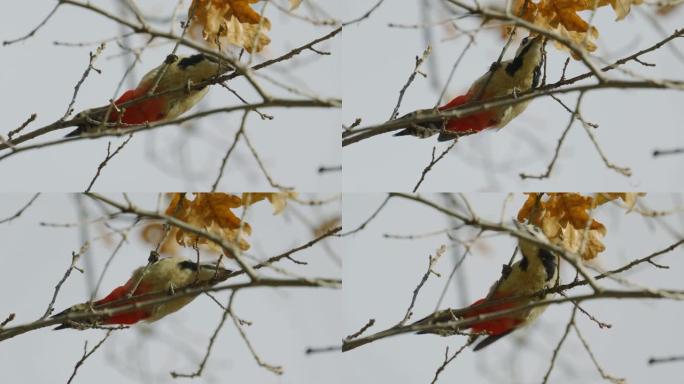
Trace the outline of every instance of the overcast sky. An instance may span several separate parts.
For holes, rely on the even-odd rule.
[[[577,123],[568,135],[550,179],[542,181],[520,179],[519,173],[538,174],[543,173],[551,159],[559,137],[569,121],[569,114],[551,97],[536,98],[523,114],[499,131],[490,131],[462,139],[443,160],[431,170],[419,191],[602,190],[683,190],[684,179],[675,176],[684,173],[684,162],[681,155],[654,159],[651,154],[654,149],[684,146],[682,105],[684,93],[672,91],[630,90],[601,90],[585,94],[582,110],[584,118],[600,126],[594,133],[609,160],[619,166],[632,168],[633,176],[628,178],[606,168],[581,126]],[[421,28],[389,27],[390,23],[410,26],[421,25],[423,1],[388,0],[367,19],[344,30],[343,43],[344,108],[343,121],[348,125],[358,118],[363,119],[362,126],[379,124],[387,120],[396,104],[400,91],[414,68],[415,60],[427,47]],[[384,134],[343,148],[345,191],[411,190],[430,160],[432,149],[436,144],[439,155],[450,143],[437,143],[436,138],[422,140],[411,137],[394,137]],[[656,20],[665,35],[657,31],[643,14],[653,15],[650,7],[636,8],[624,21],[614,22],[615,15],[609,7],[600,9],[594,20],[600,32],[596,54],[611,61],[650,46],[680,28],[684,10],[680,9],[667,17],[657,16]],[[432,28],[432,53],[421,69],[429,78],[418,76],[405,94],[399,113],[404,114],[417,109],[433,107],[453,65],[468,42],[467,36],[455,38],[445,22]],[[446,92],[447,100],[465,92],[472,81],[487,71],[491,62],[496,60],[504,44],[499,29],[491,28],[477,34],[475,44],[460,63]],[[667,47],[643,56],[643,60],[658,65],[653,68],[630,63],[627,68],[648,77],[682,79],[684,64]],[[548,82],[555,82],[560,76],[567,53],[548,47]],[[374,4],[375,0],[351,1],[345,11],[349,17],[361,15]],[[449,18],[433,1],[429,20],[436,23]],[[587,71],[580,62],[572,60],[568,68],[567,77]],[[459,27],[474,30],[481,20],[472,18],[459,20]],[[576,94],[558,96],[572,107],[576,104]],[[684,41],[678,38],[672,44],[684,53]],[[608,78],[621,77],[617,71],[611,71]],[[516,40],[507,58],[515,52]]]
[[[83,47],[54,46],[53,41],[72,43],[92,42],[130,31],[91,11],[65,4],[35,36],[23,42],[0,48],[0,55],[5,63],[1,72],[3,112],[0,116],[0,133],[5,137],[35,112],[39,117],[26,129],[34,129],[58,120],[65,112],[75,85],[88,65],[88,53],[96,48],[96,44]],[[167,126],[155,131],[138,134],[106,168],[94,187],[96,191],[136,190],[144,191],[209,189],[218,173],[220,164],[238,129],[242,113],[218,114],[181,126]],[[249,137],[275,181],[304,191],[338,191],[341,186],[341,175],[337,172],[320,175],[317,171],[320,166],[339,166],[341,162],[339,139],[339,109],[288,109],[278,108],[263,111],[274,116],[273,121],[263,121],[255,115],[249,117]],[[124,139],[102,138],[35,150],[0,161],[0,172],[3,176],[3,191],[83,191],[106,155],[108,140],[115,149]],[[281,82],[326,98],[340,98],[339,36],[317,47],[322,51],[330,51],[331,55],[323,56],[307,51],[290,61],[270,67],[263,73]],[[95,65],[102,73],[93,73],[82,85],[74,107],[76,112],[107,104],[131,59],[115,42],[110,42]],[[271,44],[255,58],[254,63],[277,57],[330,32],[333,26],[318,27],[285,15],[272,6],[266,12],[272,23]],[[243,141],[238,146],[224,175],[221,188],[233,190],[258,190],[271,189]],[[54,5],[54,1],[12,1],[11,14],[0,26],[0,40],[10,40],[25,34],[45,17]],[[174,46],[158,39],[143,55],[126,88],[133,86],[144,73],[160,64]],[[223,88],[214,85],[205,100],[192,111],[241,104],[240,100]],[[175,2],[155,0],[138,2],[146,14],[167,18],[173,14]],[[260,100],[242,77],[228,84],[251,103]],[[280,97],[301,98],[274,86],[260,77],[264,89]],[[119,12],[118,1],[101,0],[91,2],[115,13]],[[322,4],[331,15],[340,17],[340,6],[336,1]],[[130,43],[137,48],[143,45],[147,36],[131,38]],[[39,141],[59,139],[66,130],[44,136]],[[166,32],[170,26],[167,22],[153,25]],[[179,54],[193,54],[188,48],[180,47]],[[126,14],[127,19],[134,20],[133,16]]]
[[[418,56],[426,49],[422,14],[429,15],[432,54],[404,96],[399,114],[434,106],[453,66],[468,41],[464,36],[455,39],[436,0],[386,0],[369,17],[347,27],[336,37],[315,47],[329,56],[309,51],[258,73],[326,98],[343,98],[342,109],[268,109],[272,122],[250,115],[248,135],[275,182],[322,199],[343,191],[343,201],[316,207],[291,204],[283,215],[275,216],[266,202],[249,211],[251,255],[267,258],[313,239],[311,227],[342,213],[346,231],[359,225],[379,206],[386,191],[411,191],[434,151],[440,152],[450,144],[384,134],[341,149],[340,128],[362,118],[361,128],[387,121]],[[246,329],[255,348],[266,362],[284,367],[285,375],[278,377],[258,366],[229,320],[198,383],[429,383],[447,347],[460,348],[464,338],[407,335],[380,340],[347,353],[303,354],[306,347],[334,346],[373,317],[375,333],[400,321],[429,258],[441,244],[452,245],[446,235],[410,240],[386,239],[383,234],[420,234],[449,227],[450,223],[435,211],[411,202],[395,200],[364,231],[302,251],[296,258],[310,264],[287,266],[305,276],[343,277],[343,290],[305,289],[253,289],[239,293],[235,306],[239,315],[255,324]],[[607,205],[595,213],[609,230],[598,264],[608,269],[663,248],[684,236],[684,196],[658,193],[684,190],[684,156],[652,157],[652,150],[684,147],[684,93],[659,90],[603,90],[586,93],[581,111],[585,119],[600,126],[593,132],[609,161],[632,170],[631,178],[607,168],[579,123],[570,130],[549,180],[520,180],[519,173],[544,173],[570,115],[551,97],[536,98],[524,113],[503,129],[462,138],[448,155],[430,171],[420,189],[428,199],[443,202],[434,192],[464,192],[482,218],[512,220],[525,197],[516,193],[503,211],[504,191],[650,191],[643,201],[652,209],[678,208],[678,213],[654,220]],[[35,129],[60,119],[97,43],[72,48],[53,44],[95,42],[129,31],[103,16],[65,4],[35,36],[21,43],[2,47],[0,134],[4,137],[35,112],[38,117],[26,130]],[[143,192],[209,190],[239,126],[241,113],[214,115],[190,123],[139,133],[104,169],[93,190],[107,192],[133,191],[132,200],[154,210],[157,195]],[[76,223],[79,214],[73,195],[45,193],[20,218],[0,225],[0,320],[16,312],[15,326],[41,317],[57,284],[83,240],[78,227],[48,227],[39,223]],[[79,369],[76,383],[178,383],[168,372],[195,370],[222,313],[208,297],[199,297],[185,309],[152,325],[142,324],[117,333]],[[678,302],[597,300],[583,304],[587,311],[614,327],[602,330],[581,314],[577,321],[605,370],[632,383],[671,383],[681,376],[681,364],[647,365],[648,357],[682,355],[680,326],[684,310]],[[13,214],[36,192],[84,191],[107,152],[108,141],[116,148],[124,139],[102,138],[28,151],[0,161],[0,220]],[[535,326],[516,333],[477,354],[467,350],[444,373],[440,382],[541,383],[552,351],[564,329],[571,307],[563,305],[550,308]],[[43,328],[0,343],[0,383],[66,383],[87,339],[90,348],[104,335],[100,330],[55,332]],[[654,16],[651,8],[641,5],[620,23],[606,6],[593,19],[600,32],[596,54],[610,62],[655,44],[681,26],[683,7],[667,16]],[[508,236],[488,236],[477,242],[449,287],[441,307],[460,307],[482,297],[510,256],[516,242]],[[74,112],[103,105],[111,96],[131,58],[111,41],[96,63],[98,70],[81,85]],[[272,42],[253,62],[276,58],[335,29],[288,16],[271,5],[266,9]],[[496,60],[504,43],[497,28],[482,30],[446,87],[446,100],[460,94]],[[114,248],[116,239],[97,239],[80,265],[86,274],[75,272],[65,283],[54,307],[58,311],[89,298],[94,280]],[[272,189],[243,141],[233,154],[219,188],[235,192]],[[603,383],[576,336],[570,335],[550,382]],[[56,1],[13,1],[0,27],[0,42],[26,34],[46,16]],[[127,280],[131,271],[146,262],[151,247],[139,239],[139,224],[107,273],[98,296]],[[658,259],[670,269],[643,264],[623,276],[651,287],[681,289],[682,247]],[[684,53],[684,38],[641,58],[655,67],[630,63],[624,67],[650,78],[682,79],[684,61],[671,46]],[[431,276],[417,299],[414,319],[431,313],[460,248],[453,246],[437,267],[442,277]],[[317,0],[318,18],[354,19],[368,12],[379,0]],[[124,87],[133,87],[144,73],[160,64],[173,47],[161,39],[147,49]],[[175,1],[138,1],[158,29],[167,30]],[[223,88],[214,87],[193,112],[242,103]],[[548,83],[558,80],[567,54],[548,46]],[[242,77],[228,84],[251,103],[260,99]],[[264,88],[278,96],[300,98],[258,76]],[[94,4],[120,15],[121,0],[93,0]],[[109,231],[101,224],[88,225],[88,236],[98,238]],[[581,63],[571,60],[566,78],[586,71]],[[477,28],[479,18],[458,20],[462,28]],[[309,15],[311,0],[304,0],[298,14]],[[142,47],[146,36],[135,36],[127,44]],[[342,172],[319,173],[317,168],[341,166]],[[36,141],[59,139],[64,132],[59,130]],[[576,94],[558,96],[573,107]],[[97,206],[83,198],[92,218]],[[463,239],[473,231],[449,233]],[[626,78],[614,70],[610,78]],[[117,229],[131,223],[117,220]],[[181,46],[180,55],[194,53]],[[225,303],[226,292],[216,295]]]
[[[234,307],[237,315],[254,324],[245,328],[254,347],[267,363],[284,366],[285,374],[279,377],[257,366],[229,318],[219,336],[203,376],[195,381],[208,383],[243,382],[276,383],[344,383],[337,374],[339,355],[331,353],[307,356],[303,353],[307,347],[320,347],[339,343],[342,327],[341,290],[299,288],[285,289],[260,288],[243,290],[236,296]],[[10,312],[16,313],[15,325],[33,321],[43,314],[57,284],[70,264],[72,251],[77,251],[82,245],[78,228],[59,228],[40,226],[40,222],[64,224],[77,222],[75,199],[71,195],[44,194],[17,220],[0,225],[0,240],[4,254],[0,259],[0,316],[4,320]],[[206,296],[200,296],[180,311],[152,324],[139,324],[127,330],[116,332],[80,369],[74,383],[176,383],[185,379],[171,379],[169,371],[190,372],[195,370],[222,315],[222,310]],[[105,335],[101,330],[78,331],[44,328],[2,342],[0,349],[0,383],[66,383],[83,350],[86,339],[90,348]],[[339,204],[314,207],[290,206],[283,215],[274,216],[268,202],[260,202],[249,210],[247,220],[254,230],[248,241],[253,245],[248,253],[261,259],[277,255],[314,238],[310,228],[299,220],[295,210],[314,225],[339,214]],[[119,240],[118,236],[105,241],[94,239],[87,260],[82,259],[77,266],[85,269],[85,275],[75,271],[64,284],[55,304],[57,312],[90,298],[89,280],[96,279]],[[130,242],[119,251],[103,281],[99,297],[126,281],[133,269],[145,264],[152,247],[140,240],[141,223],[131,231]],[[342,269],[326,249],[332,249],[339,258],[339,241],[333,239],[296,254],[296,259],[310,263],[304,267],[282,262],[281,267],[305,276],[340,278]],[[8,217],[29,200],[30,194],[5,194],[0,201],[0,219]],[[156,195],[132,194],[131,199],[142,208],[155,209]],[[100,224],[87,227],[92,239],[109,232]],[[99,215],[96,207],[86,197],[85,204],[93,219]],[[114,228],[126,228],[132,221],[113,221]],[[214,294],[223,303],[227,302],[228,292]],[[123,201],[120,194],[110,196],[118,201]],[[225,267],[237,268],[231,261]],[[185,255],[194,258],[193,251]]]
[[[434,268],[442,277],[431,275],[418,295],[412,319],[417,320],[432,313],[456,259],[462,255],[463,249],[451,243],[445,234],[418,239],[402,240],[384,238],[382,234],[419,235],[452,227],[445,216],[426,206],[402,199],[392,199],[374,220],[363,230],[347,239],[344,272],[344,292],[345,334],[353,334],[372,318],[377,322],[365,334],[377,332],[397,324],[404,316],[413,292],[426,270],[429,256],[443,244],[450,249]],[[649,357],[681,355],[681,319],[684,313],[681,302],[661,300],[595,300],[582,303],[584,309],[601,321],[611,324],[612,328],[602,330],[585,316],[578,313],[577,324],[590,344],[598,360],[609,374],[627,378],[628,383],[679,383],[681,376],[681,363],[647,366]],[[527,329],[516,332],[476,353],[467,350],[452,362],[440,377],[439,383],[541,383],[553,350],[564,330],[572,308],[565,304],[548,308],[539,320]],[[376,341],[343,354],[349,368],[348,382],[379,383],[429,383],[443,359],[446,346],[451,352],[465,344],[465,337],[455,336],[444,338],[433,335],[402,335]],[[684,235],[684,216],[681,212],[684,196],[650,194],[642,200],[653,209],[679,208],[678,214],[661,219],[679,235],[671,234],[653,220],[608,204],[596,210],[595,217],[606,226],[605,249],[596,262],[603,268],[611,269],[669,246]],[[488,234],[473,245],[473,252],[465,260],[448,289],[440,308],[462,307],[484,296],[492,283],[500,276],[501,266],[507,263],[515,247],[515,240],[508,236]],[[562,349],[549,383],[587,384],[603,383],[577,337],[571,334]],[[680,248],[655,260],[671,268],[661,270],[645,263],[620,276],[632,282],[654,288],[681,289],[684,249]],[[378,207],[384,198],[382,194],[348,194],[344,196],[343,211],[346,230],[356,228]],[[502,206],[505,194],[465,194],[480,218],[497,221],[502,217]],[[503,212],[503,217],[509,225],[526,197],[515,194]],[[475,230],[468,229],[461,231],[450,231],[449,235],[462,240],[474,237]],[[568,282],[574,275],[570,266],[562,263],[562,281]],[[440,196],[428,194],[424,198],[443,204]],[[568,295],[587,293],[587,288],[568,290]],[[618,287],[604,279],[600,281],[608,287]]]

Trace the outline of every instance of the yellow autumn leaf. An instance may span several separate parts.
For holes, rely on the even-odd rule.
[[[572,226],[568,226],[562,230],[562,240],[561,244],[563,248],[581,255],[582,259],[587,260],[593,259],[601,252],[605,250],[605,247],[601,241],[606,232],[605,228],[598,230],[589,230],[587,240],[584,238],[585,229],[578,229]]]
[[[289,0],[290,6],[290,10],[293,10],[297,8],[301,5],[302,1],[303,0]]]
[[[616,20],[622,20],[630,12],[631,6],[641,4],[643,0],[541,0],[536,2],[531,0],[514,0],[512,6],[513,13],[521,18],[546,30],[555,32],[580,46],[589,52],[595,51],[597,47],[595,41],[598,37],[599,31],[595,26],[591,26],[577,13],[592,10],[610,5],[613,9],[617,16]],[[568,50],[568,48],[557,42],[553,43],[559,50]],[[575,53],[571,54],[575,59],[579,58]],[[510,31],[510,25],[505,30]]]
[[[616,22],[623,19],[629,14],[632,5],[638,5],[642,3],[642,0],[610,0],[610,4],[616,14]]]
[[[191,27],[201,28],[204,40],[211,44],[224,46],[228,44],[244,48],[248,51],[260,51],[271,41],[266,34],[271,28],[271,23],[267,18],[263,18],[250,6],[259,0],[193,0],[190,10],[192,14]]]
[[[594,196],[585,196],[578,193],[549,193],[545,194],[529,193],[528,198],[519,211],[517,218],[521,223],[526,221],[539,227],[547,237],[551,243],[558,245],[571,252],[580,254],[583,260],[592,260],[606,248],[601,242],[607,231],[604,225],[591,217],[590,212],[598,206],[612,200],[619,198],[628,200],[637,198],[628,194],[623,193],[615,194],[598,194]]]
[[[624,202],[627,208],[627,213],[631,212],[636,204],[638,197],[646,195],[643,193],[598,193],[596,199],[596,206],[601,205],[613,200],[620,199]]]
[[[324,234],[332,229],[341,225],[342,223],[342,218],[340,215],[336,215],[324,220],[317,225],[316,226],[313,231],[315,236],[320,236]]]
[[[162,223],[156,222],[148,222],[142,229],[140,233],[140,238],[146,243],[154,247],[161,242],[159,249],[160,254],[168,256],[178,256],[178,243],[174,240],[174,236],[170,233],[164,239],[164,227]]]
[[[242,201],[239,196],[223,193],[195,193],[195,198],[191,200],[187,199],[185,194],[175,193],[165,213],[191,225],[202,229],[230,243],[236,244],[240,249],[245,250],[249,249],[250,245],[244,238],[252,233],[250,225],[239,218],[231,209],[242,207]],[[221,252],[222,250],[219,246],[203,237],[182,229],[174,228],[173,233],[178,244],[185,246],[206,245],[211,249]]]
[[[272,204],[274,211],[274,215],[281,213],[285,209],[288,200],[292,199],[297,197],[297,193],[292,191],[285,192],[263,193],[242,193],[242,200],[244,205],[250,205],[262,200],[266,199]]]

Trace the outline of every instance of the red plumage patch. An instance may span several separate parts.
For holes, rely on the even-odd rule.
[[[102,321],[103,324],[114,324],[129,325],[145,319],[150,316],[149,309],[137,309],[132,311],[116,314]],[[104,298],[93,303],[94,309],[101,309],[111,307],[109,304],[125,298],[126,294],[135,282],[129,280],[125,285],[117,287],[113,290]],[[148,292],[148,288],[141,283],[131,297],[133,297],[142,295]],[[134,302],[134,301],[127,303],[122,303],[118,305],[128,305]]]
[[[503,317],[485,321],[474,324],[470,327],[474,332],[481,333],[486,333],[490,335],[497,335],[502,334],[518,326],[522,321],[521,319],[513,317]],[[484,307],[474,309],[464,314],[464,318],[474,317],[483,314],[492,313],[516,307],[518,303],[512,302],[504,302],[502,303],[489,305]],[[480,299],[472,304],[471,306],[476,306],[485,302],[488,299]],[[500,295],[495,298],[502,298]]]
[[[476,133],[493,126],[496,124],[496,117],[494,113],[490,111],[484,111],[458,118],[448,119],[445,130],[463,134],[466,133]],[[471,95],[467,94],[456,97],[443,106],[439,107],[439,111],[446,111],[468,103],[470,101]],[[487,95],[483,95],[482,99],[485,99]]]
[[[164,111],[166,108],[165,102],[162,97],[153,97],[131,105],[126,106],[121,121],[126,124],[141,124],[147,122],[154,122],[163,119],[165,115]],[[147,89],[133,89],[126,92],[114,102],[118,106],[126,102],[145,96]],[[119,119],[119,112],[112,110],[109,118],[109,122],[117,122]]]
[[[149,313],[145,310],[134,310],[136,311],[127,312],[115,315],[102,321],[103,324],[114,324],[127,325],[134,324],[149,317]]]

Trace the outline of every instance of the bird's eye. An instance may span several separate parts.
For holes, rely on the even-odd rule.
[[[522,39],[521,45],[522,45],[526,44],[529,39],[529,37],[526,37]]]

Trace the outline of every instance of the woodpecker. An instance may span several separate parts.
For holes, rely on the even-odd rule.
[[[226,72],[232,68],[226,63],[219,62],[215,57],[203,54],[198,54],[187,57],[171,55],[167,57],[166,61],[146,74],[141,80],[135,89],[124,92],[113,104],[117,107],[105,106],[84,111],[80,113],[77,117],[87,118],[92,121],[82,125],[77,129],[69,133],[66,137],[78,136],[84,133],[96,132],[109,110],[107,122],[112,123],[120,122],[127,125],[149,123],[170,120],[174,119],[189,110],[203,98],[209,90],[206,86],[199,90],[191,90],[190,86]],[[164,71],[154,92],[160,96],[146,97],[156,82],[160,71]],[[121,104],[140,98],[143,100],[118,108]]]
[[[75,313],[84,313],[126,306],[142,301],[160,297],[139,297],[144,295],[157,294],[163,295],[172,294],[177,290],[192,286],[210,286],[225,280],[230,276],[231,271],[210,263],[199,263],[180,257],[158,259],[148,266],[143,266],[136,269],[129,280],[123,285],[112,290],[107,296],[100,300],[75,305],[53,316],[54,317]],[[83,329],[96,325],[128,325],[143,321],[152,322],[160,319],[180,309],[196,298],[196,295],[183,296],[148,307],[142,308],[95,319],[92,318],[68,321],[54,329],[74,328]]]
[[[457,96],[446,104],[437,108],[441,113],[473,102],[517,94],[534,88],[539,85],[543,55],[542,50],[544,39],[540,34],[533,38],[527,37],[523,39],[513,60],[492,63],[488,72],[483,75],[472,84],[466,94]],[[398,132],[394,136],[412,135],[421,138],[427,138],[439,133],[438,141],[445,141],[457,139],[462,136],[473,134],[489,128],[500,128],[506,125],[525,110],[530,101],[525,101],[516,104],[492,108],[461,117],[447,119],[431,122],[413,124],[408,128]],[[434,109],[425,109],[412,112],[400,118],[408,118],[435,113]]]
[[[527,239],[519,238],[518,245],[522,258],[511,265],[504,265],[500,279],[492,285],[488,294],[485,298],[476,301],[468,307],[463,309],[449,309],[438,311],[418,321],[413,324],[435,324],[466,319],[490,313],[523,306],[543,299],[550,298],[554,294],[546,294],[542,297],[530,295],[555,286],[558,280],[558,256],[550,251]],[[478,351],[510,333],[535,321],[545,310],[547,306],[538,306],[506,316],[479,322],[470,325],[472,343],[479,335],[487,337],[477,344],[473,350]],[[548,239],[535,225],[518,226],[541,241],[548,243]],[[459,334],[463,329],[441,329],[434,331],[422,331],[418,333],[434,333],[443,336]],[[494,304],[486,305],[489,301]]]

